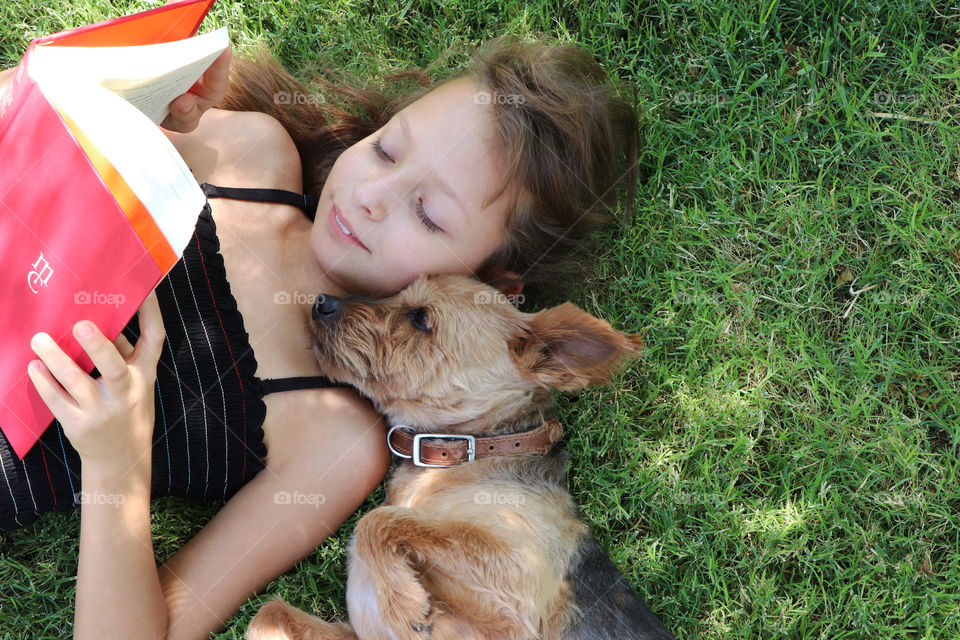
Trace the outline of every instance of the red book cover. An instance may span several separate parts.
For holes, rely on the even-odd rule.
[[[88,47],[145,45],[186,39],[193,35],[214,0],[187,0],[179,3],[33,40],[0,103],[0,363],[0,429],[22,459],[54,419],[26,373],[28,363],[37,357],[28,345],[33,334],[46,331],[88,374],[94,366],[71,334],[74,322],[89,318],[111,339],[117,336],[149,293],[180,258],[203,204],[202,194],[194,182],[169,199],[200,205],[177,216],[162,212],[162,182],[151,182],[154,194],[140,184],[155,177],[132,175],[129,165],[115,165],[117,142],[107,143],[72,116],[29,72],[31,52],[44,45]],[[169,146],[172,156],[156,165],[178,168],[179,157],[153,123],[143,115],[142,134],[153,144]]]

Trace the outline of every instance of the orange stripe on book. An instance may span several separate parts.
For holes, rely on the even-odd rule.
[[[179,256],[169,243],[153,217],[116,169],[84,133],[63,111],[58,109],[60,115],[81,146],[109,190],[126,216],[132,227],[162,273],[168,272],[179,260]]]
[[[161,6],[138,13],[121,17],[39,38],[36,45],[77,46],[134,46],[170,42],[185,39],[194,35],[214,0],[196,0],[194,3],[177,6]]]

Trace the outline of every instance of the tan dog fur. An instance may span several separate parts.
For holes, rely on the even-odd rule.
[[[347,598],[351,624],[324,622],[277,600],[264,606],[250,625],[247,639],[407,639],[672,637],[604,558],[565,487],[566,454],[558,445],[549,453],[486,458],[449,468],[419,468],[407,461],[399,465],[390,479],[386,503],[360,519],[351,544]],[[353,297],[336,302],[332,318],[315,312],[318,360],[330,378],[350,383],[371,399],[392,424],[410,425],[418,431],[483,435],[521,432],[552,417],[552,390],[573,390],[606,382],[623,362],[640,354],[640,337],[623,334],[569,303],[534,314],[521,313],[489,287],[463,276],[422,277],[397,295],[381,301]],[[616,583],[610,594],[593,593],[597,584]]]

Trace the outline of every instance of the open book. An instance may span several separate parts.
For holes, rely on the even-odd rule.
[[[33,48],[29,73],[38,81],[52,89],[72,85],[71,90],[75,95],[65,92],[57,101],[64,108],[76,103],[89,106],[98,100],[98,94],[107,89],[135,107],[158,125],[167,115],[169,102],[187,91],[213,62],[229,45],[226,27],[206,34],[174,42],[135,46],[116,46],[94,47],[58,46],[56,40]],[[51,95],[45,86],[45,94]]]
[[[225,29],[193,36],[214,0],[185,0],[179,3],[33,40],[0,101],[0,391],[0,430],[22,458],[54,419],[26,374],[27,363],[36,357],[28,345],[35,332],[45,331],[88,373],[94,365],[72,336],[73,324],[82,319],[93,320],[110,339],[116,337],[154,287],[178,261],[191,237],[206,200],[191,172],[157,124],[164,119],[170,101],[186,92],[229,44]]]

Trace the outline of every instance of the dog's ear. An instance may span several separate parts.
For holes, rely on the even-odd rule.
[[[530,316],[527,327],[511,341],[511,354],[515,364],[523,377],[541,386],[559,390],[572,390],[605,383],[623,362],[640,354],[643,344],[639,336],[626,334],[613,329],[608,322],[595,318],[569,302]]]

